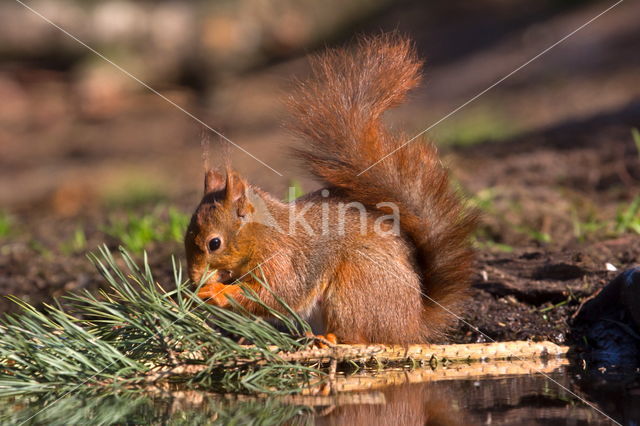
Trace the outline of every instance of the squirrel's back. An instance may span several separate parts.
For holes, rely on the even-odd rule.
[[[330,50],[312,60],[313,75],[308,81],[301,83],[296,94],[289,99],[291,118],[289,127],[306,141],[305,145],[296,150],[296,154],[323,183],[346,198],[363,203],[369,210],[389,213],[385,207],[375,207],[380,203],[393,203],[399,210],[401,231],[415,248],[415,260],[421,280],[425,317],[432,337],[437,336],[452,320],[451,316],[468,287],[473,255],[470,245],[470,236],[475,226],[476,216],[450,186],[447,170],[441,164],[435,146],[420,139],[410,141],[411,137],[400,132],[392,132],[381,122],[384,111],[403,102],[407,92],[419,83],[421,65],[410,42],[395,35],[384,35],[373,38],[363,38],[354,51]]]

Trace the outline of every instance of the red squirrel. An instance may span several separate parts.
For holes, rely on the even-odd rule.
[[[282,310],[274,295],[307,318],[314,311],[320,313],[326,333],[332,333],[340,343],[428,343],[441,338],[452,324],[468,289],[473,257],[470,241],[477,217],[451,185],[433,144],[418,139],[407,143],[409,135],[390,130],[382,121],[383,112],[403,102],[407,92],[419,83],[422,68],[411,42],[394,34],[361,39],[355,50],[332,49],[312,58],[312,77],[300,84],[288,103],[288,127],[305,142],[294,153],[325,188],[286,203],[257,188],[228,167],[225,173],[210,169],[205,176],[204,196],[193,215],[184,240],[191,281],[199,282],[206,271],[216,271],[198,294],[209,303],[229,308],[229,297],[256,315],[268,315],[263,307],[245,297],[241,286],[250,286],[267,306]],[[266,290],[255,276],[268,282],[271,291]]]

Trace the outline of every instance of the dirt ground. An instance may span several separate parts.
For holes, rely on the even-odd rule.
[[[565,343],[570,333],[570,319],[582,301],[624,269],[640,264],[640,235],[616,221],[640,193],[640,154],[630,131],[640,126],[640,65],[637,54],[637,4],[629,3],[624,11],[611,14],[568,41],[567,45],[530,67],[430,133],[429,138],[446,140],[441,150],[455,180],[483,212],[473,284],[463,318],[483,333],[461,322],[450,338],[457,343],[496,340],[537,339]],[[118,93],[116,105],[84,105],[67,71],[11,62],[0,66],[0,156],[0,200],[11,221],[11,229],[0,240],[0,292],[38,304],[70,290],[98,288],[102,282],[84,253],[104,242],[114,250],[121,242],[104,229],[113,218],[140,215],[171,205],[186,213],[198,202],[201,180],[201,126],[155,95],[139,91]],[[424,30],[409,18],[401,29],[415,37],[421,53],[433,52],[433,61],[427,60],[426,85],[418,90],[407,105],[389,115],[389,120],[415,134],[547,46],[542,42],[556,40],[599,11],[604,3],[596,2],[580,8],[550,13],[541,11],[530,18],[510,21],[512,26],[495,26],[493,32],[464,49],[465,41],[487,28],[476,19],[478,11],[468,10],[462,19]],[[262,187],[283,196],[290,183],[297,180],[308,191],[315,185],[284,153],[291,140],[278,125],[285,116],[280,103],[292,77],[301,77],[308,71],[305,59],[293,58],[239,76],[202,93],[187,87],[173,87],[163,92],[284,175],[280,176],[241,152],[232,148],[233,165]],[[163,240],[146,246],[159,283],[172,283],[171,254],[184,258],[180,242]],[[449,51],[433,41],[435,33],[458,34]],[[364,26],[363,31],[375,31],[391,24],[388,15]],[[411,7],[392,13],[407,18],[422,6],[410,1]],[[83,229],[83,243],[69,248],[77,229]],[[1,299],[0,311],[13,310],[11,301]],[[544,23],[547,38],[536,37]],[[465,25],[468,37],[456,32]]]

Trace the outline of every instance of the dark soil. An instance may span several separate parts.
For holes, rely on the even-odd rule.
[[[583,300],[605,285],[623,270],[640,264],[640,236],[632,234],[613,237],[602,231],[576,238],[575,222],[588,208],[613,213],[640,193],[640,157],[628,134],[628,128],[640,124],[640,103],[627,104],[619,110],[577,121],[567,122],[502,143],[486,143],[455,151],[455,164],[462,170],[460,179],[476,191],[489,187],[503,186],[505,190],[485,216],[484,230],[499,241],[518,247],[510,254],[480,251],[470,301],[465,319],[483,333],[464,323],[455,335],[455,341],[470,341],[537,339],[565,343],[571,327],[571,319]],[[550,243],[542,244],[523,231],[523,227],[542,230],[552,238]],[[515,212],[512,205],[515,200],[522,204]]]
[[[582,302],[618,275],[622,270],[640,264],[640,239],[636,236],[626,236],[620,238],[563,250],[553,250],[537,248],[520,249],[510,254],[481,253],[468,305],[465,309],[464,321],[454,335],[454,340],[460,342],[483,342],[493,340],[549,340],[562,344],[567,343],[567,337],[571,330],[571,319]],[[620,271],[607,271],[606,263],[619,266]],[[572,336],[578,339],[582,336]]]

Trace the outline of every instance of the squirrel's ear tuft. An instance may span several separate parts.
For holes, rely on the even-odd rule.
[[[208,194],[212,192],[217,192],[223,190],[225,187],[225,178],[219,173],[213,169],[209,169],[205,174],[204,187],[204,195]]]
[[[248,191],[248,186],[244,179],[243,179],[235,172],[229,169],[227,172],[226,187],[226,191],[225,198],[227,202],[234,203],[237,208],[237,212],[238,216],[243,217],[252,212],[253,212],[253,207],[248,199],[247,193]]]

